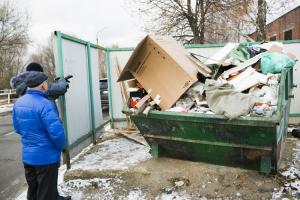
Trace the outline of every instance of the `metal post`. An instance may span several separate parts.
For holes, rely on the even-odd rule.
[[[8,103],[6,104],[10,104],[10,91],[8,94]]]
[[[65,100],[65,96],[61,96],[60,98],[59,96],[59,101],[62,114],[62,119],[64,127],[66,142],[66,146],[64,151],[63,152],[63,158],[64,158],[63,162],[67,165],[67,169],[70,169],[71,167],[70,160],[69,145],[68,138],[68,134],[67,117]],[[63,61],[62,42],[62,33],[59,31],[56,32],[57,37],[57,41],[58,57],[58,71],[59,76],[63,77],[64,75]]]
[[[112,92],[112,88],[111,73],[110,56],[110,50],[108,47],[106,50],[106,61],[107,67],[108,83],[108,87],[109,103],[109,113],[111,128],[114,128],[113,113]]]
[[[91,57],[91,53],[90,51],[91,47],[89,41],[87,44],[87,49],[88,73],[89,88],[90,102],[91,119],[92,133],[93,144],[96,144],[96,136],[95,121],[95,117],[94,102],[93,85],[92,74]]]

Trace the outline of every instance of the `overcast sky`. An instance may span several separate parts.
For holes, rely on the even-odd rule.
[[[105,46],[110,46],[114,44],[117,44],[122,47],[128,47],[135,46],[136,44],[145,34],[142,27],[142,22],[137,19],[137,17],[132,16],[132,10],[128,10],[134,6],[126,5],[127,0],[46,0],[14,0],[14,3],[22,10],[28,12],[30,19],[30,35],[34,44],[46,44],[48,39],[53,31],[58,30],[62,31],[64,33],[70,34],[93,43],[96,43],[96,39],[98,36],[100,45]],[[30,47],[32,52],[33,46]]]
[[[32,52],[37,44],[46,44],[48,39],[53,31],[59,30],[65,33],[70,34],[93,43],[96,43],[96,39],[98,36],[100,45],[107,47],[112,45],[117,44],[121,47],[132,47],[136,45],[138,41],[142,39],[145,35],[143,28],[143,22],[138,16],[131,13],[137,13],[137,8],[133,5],[126,5],[131,0],[12,0],[19,8],[21,10],[28,12],[30,19],[30,35],[33,43],[28,50]],[[298,4],[299,5],[300,0],[285,0],[291,4],[290,9]],[[284,11],[279,11],[271,18],[273,18],[286,12],[286,7]]]

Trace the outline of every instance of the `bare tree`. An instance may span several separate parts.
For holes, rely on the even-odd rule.
[[[171,35],[185,43],[203,43],[236,42],[240,41],[241,36],[249,38],[247,35],[257,29],[258,35],[258,40],[264,40],[266,33],[265,34],[267,19],[284,12],[293,1],[287,0],[143,0],[141,1],[133,0],[140,8],[141,17],[145,16],[149,16],[145,31]]]
[[[226,30],[232,30],[232,24],[228,27],[228,21],[229,11],[231,11],[238,7],[248,4],[249,0],[192,0],[144,0],[142,1],[138,1],[140,6],[140,13],[147,13],[152,16],[157,16],[151,18],[152,26],[148,26],[148,30],[162,34],[168,34],[182,40],[186,43],[196,43],[215,42],[210,40],[216,38],[227,39]]]
[[[50,81],[54,81],[55,77],[56,79],[55,68],[55,63],[53,51],[52,45],[50,40],[49,40],[47,45],[43,46],[39,46],[38,51],[38,53],[33,53],[31,56],[30,61],[39,63],[40,64],[43,66],[44,71],[48,76]]]
[[[27,15],[23,13],[14,8],[8,1],[4,2],[0,2],[0,77],[1,75],[0,84],[0,88],[9,88],[9,81],[12,76],[18,73],[20,69],[23,65],[23,58],[26,48],[27,44],[29,43],[28,30],[28,20]]]
[[[260,41],[265,40],[266,38],[266,29],[267,11],[267,4],[266,0],[258,0],[257,5],[258,10],[257,15],[256,25],[257,35],[257,40]]]

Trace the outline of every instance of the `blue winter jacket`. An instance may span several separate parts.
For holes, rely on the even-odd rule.
[[[22,159],[25,164],[34,165],[46,165],[55,163],[60,160],[60,156],[65,144],[64,130],[61,122],[59,118],[53,102],[48,99],[48,95],[44,93],[37,90],[28,90],[26,94],[18,99],[14,105],[13,110],[13,123],[16,133],[21,134],[22,144]]]

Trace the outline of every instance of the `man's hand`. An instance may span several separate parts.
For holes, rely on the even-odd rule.
[[[64,78],[68,84],[69,83],[70,83],[69,79],[73,78],[73,75],[69,75]]]

